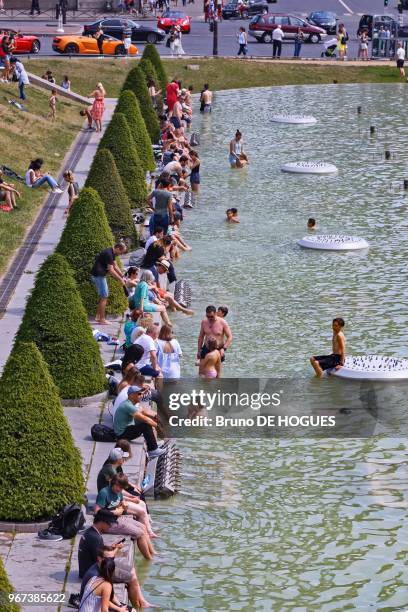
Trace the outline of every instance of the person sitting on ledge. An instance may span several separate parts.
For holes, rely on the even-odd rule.
[[[345,324],[344,318],[338,317],[333,319],[332,326],[333,333],[332,340],[332,355],[324,355],[314,356],[310,358],[310,362],[315,372],[317,377],[322,377],[325,370],[333,369],[337,370],[341,368],[344,364],[346,356],[346,340],[342,330]]]
[[[123,542],[114,544],[108,547],[104,545],[104,541],[102,535],[108,533],[110,526],[117,521],[117,517],[109,511],[105,510],[100,510],[94,517],[93,525],[86,529],[81,538],[79,544],[78,552],[79,578],[83,580],[81,587],[81,594],[74,597],[80,601],[85,586],[90,578],[99,574],[99,564],[105,556],[114,558],[117,553],[123,546]],[[133,564],[129,564],[121,560],[122,561],[115,561],[115,570],[113,576],[113,581],[115,584],[124,583],[126,584],[130,601],[135,608],[151,606],[144,597],[141,590]]]
[[[141,387],[132,386],[128,388],[128,399],[124,401],[117,407],[114,415],[113,424],[115,433],[118,439],[134,440],[143,434],[147,447],[149,460],[159,456],[165,452],[164,450],[159,448],[155,436],[154,431],[157,427],[157,420],[150,415],[146,414],[139,404],[147,389]]]
[[[135,520],[135,505],[130,502],[125,502],[123,498],[123,490],[129,486],[127,477],[122,474],[117,474],[112,477],[109,485],[101,489],[98,493],[95,506],[95,515],[102,509],[108,510],[117,517],[117,521],[111,524],[108,531],[111,534],[126,535],[136,540],[138,548],[143,556],[147,559],[151,560],[155,552],[145,526],[140,522]]]

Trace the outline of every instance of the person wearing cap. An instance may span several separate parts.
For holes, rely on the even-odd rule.
[[[146,390],[143,387],[132,386],[128,388],[128,399],[121,403],[116,409],[113,422],[115,433],[118,439],[134,440],[143,434],[147,447],[149,459],[160,456],[164,451],[158,447],[154,431],[157,426],[157,422],[140,407],[139,403]],[[156,352],[156,347],[153,337],[155,331],[156,335],[157,326],[148,327],[147,333],[138,338],[138,343],[143,336],[147,336],[148,343],[144,338],[140,344],[145,350],[139,364],[144,360],[148,363],[149,357],[145,357],[145,353]],[[158,376],[161,372],[150,366],[150,369]],[[155,364],[157,364],[157,357],[154,355],[156,359]],[[141,368],[137,365],[138,368],[141,372]]]
[[[146,559],[151,560],[155,551],[151,543],[150,537],[145,526],[142,523],[135,519],[134,510],[129,503],[124,501],[123,491],[128,485],[128,480],[126,476],[122,474],[116,474],[111,480],[109,485],[101,489],[98,493],[94,509],[96,515],[102,509],[108,510],[117,517],[117,521],[110,525],[108,533],[129,536],[135,539],[140,552]]]
[[[94,517],[93,525],[84,532],[80,540],[78,550],[79,578],[83,579],[88,575],[88,579],[96,573],[88,574],[97,570],[98,557],[100,561],[106,556],[114,557],[123,547],[123,543],[116,543],[109,547],[105,547],[103,538],[102,535],[108,533],[111,525],[117,521],[117,517],[108,510],[100,510]],[[150,605],[144,597],[138,581],[134,566],[121,561],[115,560],[115,569],[113,577],[113,582],[117,584],[121,583],[125,583],[127,587],[129,599],[133,606],[137,608],[142,607],[149,607]]]
[[[118,474],[123,474],[122,466],[125,460],[129,457],[129,453],[124,451],[120,448],[115,448],[110,451],[108,459],[104,464],[98,474],[97,481],[97,486],[98,492],[110,485],[112,478]],[[128,492],[129,487],[123,490],[122,494],[130,512],[136,516],[138,521],[144,525],[150,537],[157,537],[151,527],[151,523],[147,511],[146,504],[134,495]]]

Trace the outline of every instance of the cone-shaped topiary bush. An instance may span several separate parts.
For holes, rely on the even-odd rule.
[[[168,79],[166,71],[162,61],[155,45],[153,44],[147,44],[144,50],[142,55],[142,59],[146,59],[150,60],[154,67],[158,78],[157,87],[159,85],[162,90],[164,94],[166,86],[168,83]]]
[[[108,149],[98,149],[93,161],[87,178],[86,187],[90,187],[96,190],[103,201],[108,222],[116,240],[121,239],[129,240],[133,244],[137,244],[137,236],[135,227],[131,213],[131,207],[129,199],[116,165],[115,161],[111,153]]]
[[[99,149],[105,148],[111,151],[121,178],[129,198],[133,207],[142,207],[146,204],[147,190],[145,172],[137,151],[130,129],[125,117],[122,113],[115,112],[100,142]]]
[[[86,188],[81,191],[69,216],[56,251],[64,255],[73,271],[74,275],[86,312],[91,315],[95,314],[98,300],[98,296],[90,274],[96,256],[103,250],[113,245],[114,241],[104,210],[103,203],[97,192],[90,188]],[[122,315],[127,307],[127,301],[123,291],[123,287],[112,277],[108,277],[109,295],[106,314],[118,314]]]
[[[14,590],[9,580],[4,567],[2,560],[0,556],[0,586],[1,608],[2,612],[19,612],[20,606],[14,603],[6,603],[7,594],[13,592]]]
[[[121,91],[129,90],[133,91],[139,101],[140,107],[148,132],[153,143],[158,143],[160,139],[160,128],[156,113],[149,95],[145,75],[138,65],[136,66],[129,71]]]
[[[61,254],[55,253],[46,259],[37,276],[34,288],[28,300],[22,322],[16,337],[16,341],[34,342],[42,353],[62,398],[80,398],[102,392],[106,386],[106,378],[98,346],[92,335],[83,304],[74,279],[73,273],[66,260]]]
[[[152,148],[152,143],[142,116],[137,98],[133,92],[129,90],[124,90],[120,95],[115,111],[124,115],[130,128],[133,139],[135,143],[140,160],[143,165],[144,171],[151,171],[155,170],[156,166]]]
[[[42,355],[34,343],[17,342],[6,364],[0,383],[0,464],[3,468],[0,473],[0,520],[32,521],[53,516],[63,505],[74,502],[82,503],[84,496],[84,487],[80,455],[74,444],[69,426],[60,403],[59,395]]]
[[[146,83],[149,87],[149,79],[153,79],[156,86],[156,90],[160,90],[160,84],[157,73],[152,63],[149,59],[144,59],[142,58],[139,63],[141,69],[145,75],[146,79]],[[160,94],[156,96],[156,113],[161,114],[163,110],[163,104],[162,95]]]

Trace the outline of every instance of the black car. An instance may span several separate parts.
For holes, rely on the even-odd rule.
[[[100,20],[88,25],[84,25],[83,35],[86,36],[95,33],[99,26],[102,27],[104,34],[120,39],[122,39],[124,33],[131,32],[131,38],[132,42],[139,42],[156,43],[161,41],[165,38],[166,34],[163,30],[146,25],[142,25],[130,19],[118,18],[108,18]]]
[[[251,17],[255,15],[266,13],[268,12],[268,5],[267,0],[250,0],[244,3],[240,3],[236,0],[225,5],[222,11],[222,15],[223,19],[236,18],[246,18]]]
[[[325,11],[312,11],[307,18],[307,21],[312,24],[318,26],[322,28],[329,34],[336,34],[336,26],[337,18],[335,14],[331,12]]]

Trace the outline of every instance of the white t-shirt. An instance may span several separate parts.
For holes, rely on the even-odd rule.
[[[120,392],[117,396],[114,402],[112,409],[112,418],[114,418],[115,413],[117,409],[120,404],[128,399],[128,392],[129,386],[125,386]]]
[[[282,41],[282,40],[284,36],[283,30],[279,26],[273,30],[272,37],[273,40]]]
[[[167,172],[171,174],[175,174],[179,172],[182,172],[182,168],[181,164],[177,161],[171,161],[163,168],[163,172]]]
[[[179,343],[175,338],[169,341],[172,347],[172,352],[168,353],[164,352],[164,348],[168,341],[157,339],[158,351],[158,363],[163,373],[163,377],[166,379],[178,379],[181,377],[180,364],[180,358],[182,355],[182,351]]]
[[[149,238],[146,242],[145,246],[145,250],[147,251],[150,245],[156,241],[157,241],[157,237],[154,235],[153,235],[149,237]]]
[[[396,52],[397,58],[399,60],[404,60],[405,58],[405,49],[403,47],[399,47]]]
[[[245,32],[240,32],[238,38],[238,40],[239,44],[246,44],[246,37]]]
[[[136,364],[136,368],[140,369],[146,365],[151,365],[150,355],[150,351],[156,350],[156,345],[154,340],[150,336],[146,334],[142,334],[139,338],[137,338],[136,344],[141,345],[144,351],[142,358]]]

